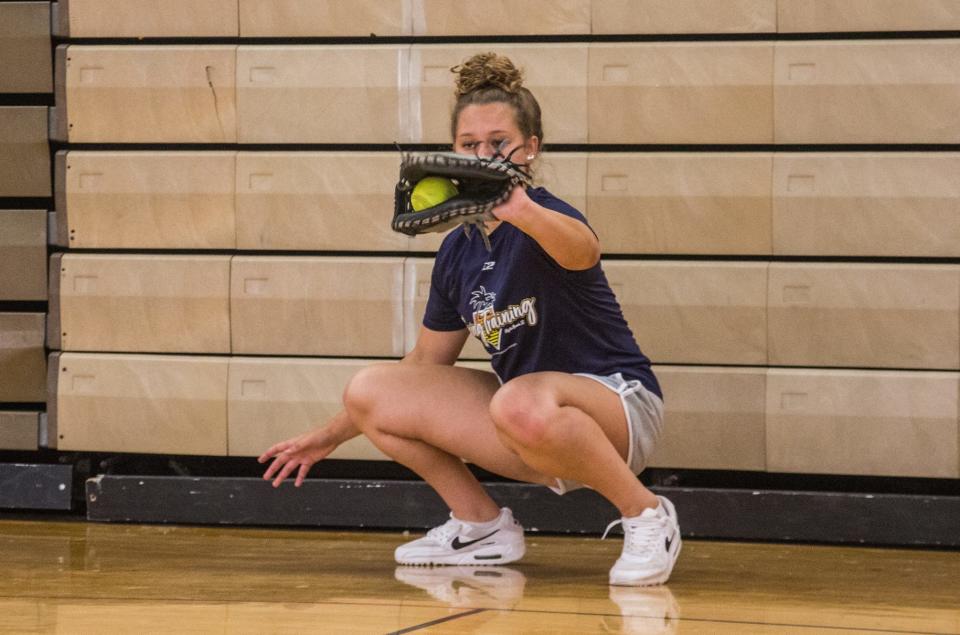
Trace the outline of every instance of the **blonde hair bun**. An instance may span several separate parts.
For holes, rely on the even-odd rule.
[[[523,74],[507,57],[490,52],[475,55],[462,64],[450,69],[458,75],[456,82],[456,97],[460,97],[482,88],[498,88],[508,93],[515,94],[519,92],[523,85]]]

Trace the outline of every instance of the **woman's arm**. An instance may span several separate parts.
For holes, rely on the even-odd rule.
[[[600,247],[598,238],[587,225],[577,219],[541,206],[530,199],[524,188],[519,186],[513,190],[509,199],[503,204],[492,211],[498,219],[512,224],[531,237],[559,264],[567,270],[584,270],[593,267],[600,260]]]
[[[273,459],[263,476],[264,480],[273,480],[273,487],[277,487],[296,470],[295,486],[299,487],[314,464],[325,458],[341,444],[362,433],[353,423],[344,409],[326,422],[303,434],[273,445],[258,458],[258,462],[265,463]],[[403,358],[400,363],[441,364],[452,365],[459,355],[467,336],[466,329],[446,332],[435,331],[422,327],[415,348]]]
[[[402,359],[400,363],[414,363],[444,365],[453,365],[459,356],[469,333],[466,328],[450,331],[437,331],[421,326],[417,341],[413,349]]]

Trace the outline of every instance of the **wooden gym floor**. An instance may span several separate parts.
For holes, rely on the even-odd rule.
[[[126,525],[0,520],[0,632],[7,633],[496,633],[960,633],[960,552],[760,544],[687,540],[670,586],[641,589],[608,587],[605,575],[620,549],[620,536],[609,539],[528,535],[528,555],[521,564],[500,568],[396,568],[391,551],[404,537],[397,533]]]

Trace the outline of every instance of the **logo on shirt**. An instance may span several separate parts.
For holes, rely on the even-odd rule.
[[[494,267],[496,263],[496,261],[488,261],[483,264],[481,271],[486,271],[493,270]]]
[[[471,293],[470,304],[473,309],[473,322],[467,326],[471,333],[490,347],[500,351],[502,334],[507,333],[524,324],[531,326],[537,324],[538,318],[535,307],[536,297],[525,298],[517,304],[512,304],[502,310],[495,310],[496,293],[487,291],[483,286]]]

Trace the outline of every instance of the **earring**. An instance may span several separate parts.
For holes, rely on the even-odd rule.
[[[529,162],[529,160],[533,160],[535,157],[534,153],[529,155],[528,154],[526,158]]]

